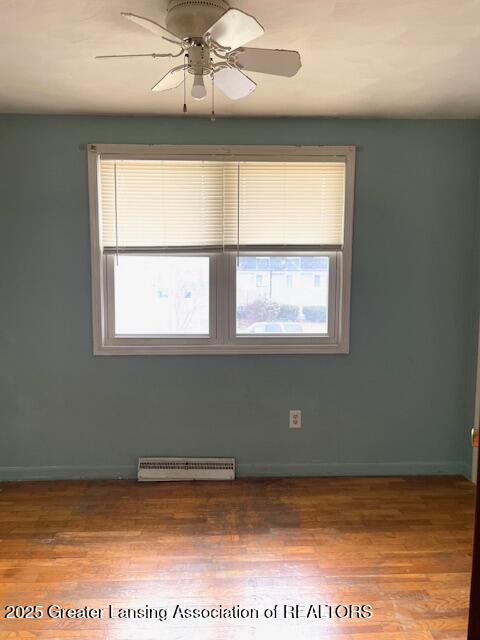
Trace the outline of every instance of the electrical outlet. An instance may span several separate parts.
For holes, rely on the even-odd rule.
[[[302,428],[301,427],[301,410],[290,410],[289,415],[289,428],[294,429]]]

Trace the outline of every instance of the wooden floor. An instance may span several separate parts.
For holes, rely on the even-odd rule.
[[[300,479],[239,480],[233,483],[171,483],[139,484],[128,481],[37,482],[0,484],[0,619],[6,605],[43,605],[43,619],[0,620],[0,639],[171,640],[275,639],[368,640],[465,640],[472,535],[473,485],[460,478],[308,478]],[[372,619],[283,619],[283,605],[311,605],[373,605]],[[171,618],[176,605],[185,608],[239,607],[259,612],[259,618],[203,619]],[[45,616],[48,605],[76,608],[103,607],[103,619],[58,619]],[[120,609],[145,609],[167,609],[168,620],[115,618]],[[277,619],[264,619],[264,611],[277,605]],[[113,618],[106,617],[109,604],[113,606]]]

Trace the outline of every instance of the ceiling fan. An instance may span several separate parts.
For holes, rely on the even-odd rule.
[[[187,74],[193,75],[191,94],[195,100],[204,100],[207,94],[204,81],[205,76],[210,77],[212,84],[212,117],[214,117],[214,89],[219,88],[229,99],[236,100],[252,94],[257,85],[243,71],[255,72],[287,77],[293,77],[301,67],[300,54],[296,51],[243,47],[247,43],[264,34],[264,29],[255,18],[238,9],[230,8],[226,0],[169,0],[165,27],[150,19],[130,13],[120,13],[123,17],[156,35],[166,41],[179,47],[178,52],[172,53],[125,54],[95,56],[100,59],[148,57],[157,58],[183,58],[183,63],[171,69],[152,87],[152,91],[163,91],[175,88],[184,83],[184,112],[186,112],[186,85]]]

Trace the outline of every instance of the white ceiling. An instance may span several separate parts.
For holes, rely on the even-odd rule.
[[[278,78],[251,73],[259,87],[250,97],[234,102],[218,97],[217,112],[222,115],[293,115],[403,117],[480,117],[480,0],[236,0],[230,4],[254,15],[267,32],[251,46],[298,49],[302,56],[303,67],[295,78]],[[165,0],[0,0],[0,112],[123,114],[180,114],[184,92],[179,88],[163,93],[151,93],[150,88],[170,68],[170,60],[143,59],[119,61],[94,61],[94,55],[102,54],[169,51],[169,44],[120,17],[120,11],[128,11],[165,22]],[[190,114],[208,113],[209,105],[205,103],[190,103]]]

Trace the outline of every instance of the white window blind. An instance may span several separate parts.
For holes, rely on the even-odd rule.
[[[264,161],[116,160],[101,157],[99,199],[101,219],[102,245],[105,251],[150,248],[159,250],[184,248],[188,250],[217,249],[232,246],[263,248],[288,247],[308,248],[341,247],[343,242],[345,179],[345,164],[341,161],[316,161],[278,162]]]

